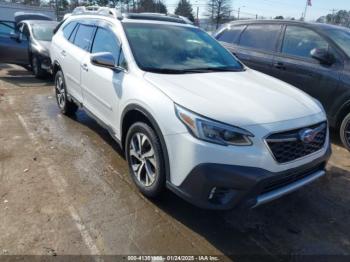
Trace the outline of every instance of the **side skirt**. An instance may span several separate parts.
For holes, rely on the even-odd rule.
[[[84,110],[88,116],[95,120],[99,125],[108,131],[110,135],[118,144],[123,151],[123,149],[122,144],[120,139],[118,138],[117,137],[112,127],[106,124],[101,120],[98,117],[85,107],[84,107],[83,103],[79,102],[76,98],[75,99],[72,95],[68,94],[68,100],[72,101],[73,102],[80,108]]]

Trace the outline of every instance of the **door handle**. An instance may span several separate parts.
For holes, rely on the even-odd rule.
[[[61,55],[65,57],[66,56],[66,52],[67,51],[63,50],[61,51]]]
[[[85,71],[87,72],[88,71],[88,67],[86,63],[85,63],[81,65],[81,68]]]
[[[285,70],[286,70],[286,68],[283,62],[276,62],[275,64],[274,62],[274,67],[278,69]]]

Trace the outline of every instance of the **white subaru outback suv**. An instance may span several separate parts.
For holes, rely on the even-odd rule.
[[[325,166],[330,154],[329,132],[325,112],[318,102],[301,91],[281,81],[248,68],[209,35],[200,29],[185,23],[181,18],[143,14],[107,15],[90,13],[71,15],[60,27],[52,40],[51,55],[55,77],[55,89],[58,106],[63,114],[73,114],[80,107],[107,129],[124,150],[132,178],[139,190],[148,197],[155,197],[166,187],[185,199],[203,208],[220,209],[229,209],[236,206],[255,207],[298,189],[324,175]]]

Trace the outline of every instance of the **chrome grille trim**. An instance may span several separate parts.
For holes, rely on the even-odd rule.
[[[290,130],[273,133],[269,134],[264,138],[264,142],[275,161],[279,164],[287,164],[301,159],[312,155],[317,153],[323,149],[328,136],[328,127],[327,122],[320,122],[320,123],[308,126]],[[308,143],[302,141],[300,133],[306,129],[311,129],[315,131],[315,135],[312,141]]]

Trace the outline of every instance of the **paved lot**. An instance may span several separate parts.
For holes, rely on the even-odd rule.
[[[68,118],[60,114],[56,105],[51,81],[38,81],[22,68],[10,65],[0,65],[0,254],[176,254],[224,254],[239,262],[244,254],[272,255],[323,254],[350,254],[350,154],[338,145],[340,140],[334,135],[333,154],[326,177],[299,191],[275,202],[253,210],[243,211],[216,212],[203,210],[194,207],[168,192],[160,200],[151,201],[141,196],[132,184],[127,171],[127,165],[117,145],[108,134],[80,110],[76,118]]]

